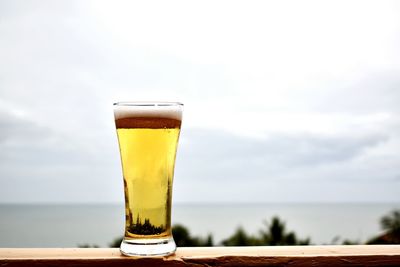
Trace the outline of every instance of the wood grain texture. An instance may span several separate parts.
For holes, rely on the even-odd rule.
[[[126,257],[121,255],[118,249],[100,248],[28,248],[24,249],[10,248],[0,248],[0,267],[25,266],[60,266],[64,265],[71,266],[128,266],[132,267],[139,266],[169,266],[173,267],[194,266],[400,266],[400,245],[394,245],[378,246],[374,245],[366,246],[291,246],[269,247],[223,247],[201,248],[179,248],[174,255],[166,257]]]

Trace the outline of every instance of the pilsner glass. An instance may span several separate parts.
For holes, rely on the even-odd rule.
[[[174,253],[176,248],[171,229],[171,212],[172,190],[176,152],[179,138],[182,115],[183,104],[166,102],[120,102],[114,104],[114,112],[120,152],[123,174],[125,197],[125,209],[126,215],[125,234],[119,250],[125,255],[168,255]]]

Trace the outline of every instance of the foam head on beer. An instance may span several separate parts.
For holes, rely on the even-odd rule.
[[[117,128],[141,127],[141,123],[143,128],[147,126],[152,128],[157,127],[172,127],[170,128],[180,127],[180,123],[182,119],[182,112],[181,108],[177,108],[175,104],[166,102],[165,103],[155,104],[140,103],[134,105],[134,108],[132,108],[132,104],[123,102],[114,104],[115,105],[114,114]],[[177,104],[181,106],[183,104]]]

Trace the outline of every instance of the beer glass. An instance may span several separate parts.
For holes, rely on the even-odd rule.
[[[114,113],[124,180],[126,222],[125,227],[125,233],[120,248],[122,253],[129,256],[138,255],[168,255],[174,253],[176,248],[171,229],[171,212],[172,190],[176,152],[180,132],[183,104],[166,102],[119,102],[114,104]]]

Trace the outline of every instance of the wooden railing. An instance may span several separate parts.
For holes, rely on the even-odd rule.
[[[25,266],[77,266],[128,266],[132,267],[139,266],[168,266],[172,267],[183,266],[305,266],[400,266],[400,245],[358,245],[356,246],[291,246],[269,247],[241,247],[179,248],[174,255],[163,257],[125,257],[121,255],[118,249],[100,248],[29,248],[25,249],[9,248],[0,248],[0,267]]]

